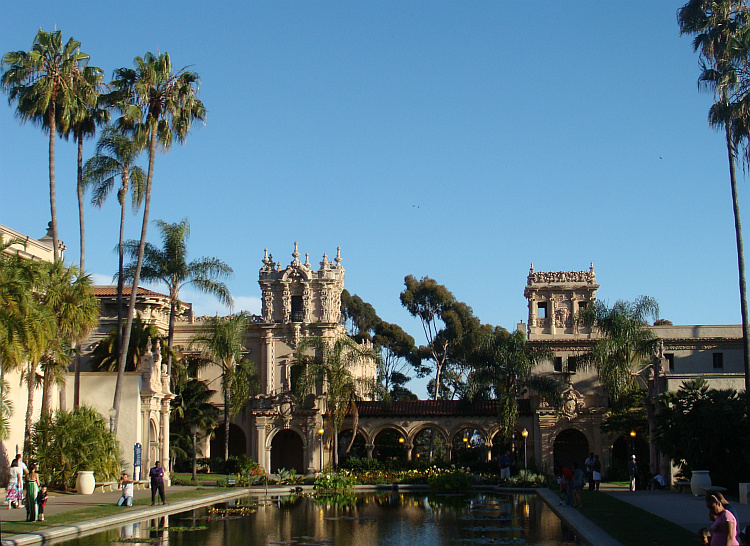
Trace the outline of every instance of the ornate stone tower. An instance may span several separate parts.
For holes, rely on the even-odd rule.
[[[576,324],[574,318],[585,306],[594,304],[596,291],[599,288],[592,263],[588,271],[552,272],[535,272],[532,263],[527,279],[524,295],[528,301],[528,340],[572,339],[588,338],[592,335],[590,329]]]

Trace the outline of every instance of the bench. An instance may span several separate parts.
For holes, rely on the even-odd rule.
[[[106,491],[113,491],[114,486],[115,486],[119,485],[117,481],[108,481],[104,482],[96,482],[95,485],[95,491],[97,488],[101,488],[101,492],[103,493]]]
[[[230,486],[235,486],[236,484],[236,478],[227,478],[227,485]]]
[[[673,488],[676,489],[680,494],[685,492],[689,493],[691,492],[690,485],[690,480],[682,478],[678,478],[674,480]]]

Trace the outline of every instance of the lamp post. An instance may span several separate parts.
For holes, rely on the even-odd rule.
[[[192,469],[192,481],[196,482],[197,478],[197,432],[197,428],[194,424],[190,428],[192,439],[193,448]]]
[[[636,432],[635,430],[631,430],[630,432],[631,442],[631,455],[635,455],[634,446],[634,440],[636,436]]]
[[[114,433],[114,422],[117,415],[117,410],[113,407],[111,407],[108,412],[109,416],[109,423],[110,433]]]
[[[318,431],[320,443],[320,472],[323,472],[323,440],[324,428],[319,428]]]
[[[522,436],[524,440],[524,469],[527,469],[527,441],[528,433],[527,429],[524,428],[521,433]]]

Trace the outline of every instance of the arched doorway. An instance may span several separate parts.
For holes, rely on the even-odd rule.
[[[439,462],[444,462],[446,458],[445,444],[446,440],[441,431],[436,428],[428,427],[419,431],[413,438],[413,442],[412,461],[427,461],[428,463]]]
[[[612,446],[611,459],[611,466],[607,473],[608,480],[620,480],[624,481],[628,479],[628,462],[632,455],[635,454],[639,469],[642,474],[648,473],[650,460],[648,444],[641,434],[632,439],[630,435],[623,435],[616,440]]]
[[[398,430],[392,429],[385,429],[378,433],[374,440],[374,447],[373,458],[386,461],[401,461],[406,460],[406,454],[404,445],[405,439]]]
[[[339,463],[343,462],[346,458],[351,457],[362,459],[366,458],[367,456],[366,442],[361,432],[358,432],[348,452],[347,449],[352,439],[352,429],[340,431],[338,438],[338,447]]]
[[[286,429],[278,432],[273,438],[271,449],[271,473],[275,473],[282,468],[288,470],[294,469],[298,473],[304,473],[305,469],[303,463],[303,445],[302,438],[294,431],[290,429]]]
[[[230,422],[229,431],[229,456],[239,456],[247,454],[247,447],[245,433],[240,427]],[[223,458],[224,454],[224,425],[220,424],[214,431],[214,434],[210,442],[210,452],[212,457],[219,457]]]
[[[487,457],[487,452],[485,446],[485,440],[479,430],[468,427],[461,430],[455,434],[451,443],[452,447],[452,461],[459,465],[464,466],[475,467],[479,464],[486,463]]]
[[[574,461],[578,463],[579,467],[583,468],[584,462],[589,453],[589,444],[584,434],[578,430],[572,429],[566,429],[559,433],[556,438],[553,445],[554,461],[556,465],[566,466],[571,469]]]

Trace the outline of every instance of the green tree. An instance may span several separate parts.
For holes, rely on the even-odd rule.
[[[419,348],[417,354],[424,359],[431,360],[435,375],[432,390],[434,399],[453,396],[457,386],[468,371],[467,359],[471,351],[472,341],[481,330],[481,325],[469,306],[456,300],[452,293],[429,277],[425,277],[418,281],[409,274],[405,279],[405,289],[400,295],[401,304],[408,309],[410,314],[420,320],[428,344]],[[417,374],[423,378],[431,369],[417,364]],[[447,374],[453,388],[447,387],[443,376]]]
[[[533,373],[534,368],[543,361],[549,360],[553,354],[547,347],[530,347],[526,342],[525,332],[517,331],[509,334],[504,328],[497,327],[491,332],[486,334],[475,350],[475,359],[476,369],[472,375],[471,382],[479,386],[479,391],[488,397],[494,397],[498,402],[498,417],[501,428],[500,435],[507,441],[511,440],[518,415],[518,407],[517,400],[523,388],[529,388],[538,394],[553,407],[559,408],[563,386],[552,377]],[[476,398],[483,398],[480,393]]]
[[[136,371],[142,355],[147,352],[149,340],[153,341],[158,340],[162,341],[162,356],[165,361],[167,348],[164,337],[160,336],[157,326],[142,321],[141,314],[137,313],[133,323],[132,334],[130,339],[126,362],[126,371]],[[91,353],[89,363],[92,371],[101,372],[101,371],[112,372],[117,370],[119,358],[118,339],[118,332],[116,327],[109,331],[105,337],[97,344]]]
[[[40,29],[29,52],[19,51],[5,53],[0,64],[0,68],[8,67],[0,79],[3,90],[8,93],[10,103],[17,102],[17,116],[23,121],[30,120],[40,123],[49,134],[48,158],[51,220],[54,260],[60,260],[56,199],[55,158],[56,129],[66,131],[74,117],[75,110],[81,102],[95,104],[96,95],[83,79],[83,74],[89,59],[88,55],[80,51],[80,43],[72,38],[63,46],[61,31],[46,32]]]
[[[750,419],[746,397],[731,389],[718,390],[709,388],[705,380],[697,379],[685,382],[679,390],[662,394],[661,399],[664,408],[657,418],[657,434],[655,440],[659,448],[683,471],[709,470],[714,484],[735,489],[737,483],[750,481]]]
[[[677,16],[681,35],[694,35],[693,47],[700,55],[702,66],[699,81],[714,92],[715,100],[709,114],[709,122],[712,127],[723,129],[728,153],[730,182],[735,226],[743,336],[745,389],[750,392],[750,323],[748,319],[747,292],[742,232],[735,166],[738,142],[747,139],[747,124],[737,119],[747,115],[747,97],[740,96],[747,93],[749,84],[747,66],[748,57],[747,30],[749,14],[745,0],[690,0],[678,12]],[[739,121],[746,129],[738,134],[733,131]]]
[[[371,340],[373,332],[381,321],[372,305],[366,302],[358,295],[350,295],[348,291],[344,289],[341,295],[341,312],[345,322],[350,336],[357,341],[365,339]]]
[[[92,282],[90,276],[82,274],[80,269],[74,266],[66,266],[61,262],[54,262],[44,266],[45,271],[40,289],[40,304],[53,314],[55,322],[55,334],[49,341],[44,360],[46,365],[44,370],[42,408],[43,413],[49,412],[52,382],[64,383],[71,356],[75,351],[76,345],[83,341],[97,324],[100,316],[99,302],[92,290]]]
[[[175,323],[177,314],[181,306],[179,295],[181,289],[189,285],[201,292],[216,296],[221,303],[232,307],[233,301],[227,286],[222,280],[230,277],[233,272],[231,267],[216,258],[202,258],[187,262],[187,242],[191,233],[187,218],[180,222],[171,224],[160,220],[156,222],[162,237],[162,249],[146,242],[143,254],[143,263],[140,276],[143,281],[151,283],[163,283],[169,291],[170,310],[168,334],[168,349],[167,372],[171,377],[172,369],[172,355]],[[125,280],[134,280],[140,246],[138,241],[130,240],[125,243],[125,252],[136,261],[125,266],[123,273]]]
[[[174,72],[168,52],[157,56],[149,52],[143,57],[135,57],[135,69],[122,68],[115,70],[115,77],[111,84],[114,90],[108,99],[123,113],[120,126],[131,131],[136,142],[145,143],[148,150],[148,167],[144,195],[143,219],[136,266],[133,275],[133,283],[123,335],[122,347],[128,347],[137,296],[137,287],[139,282],[145,249],[155,160],[157,145],[167,151],[174,141],[184,142],[195,119],[204,120],[206,113],[203,103],[197,98],[199,81],[197,73],[184,69]],[[126,355],[122,349],[118,365],[118,373],[113,402],[113,408],[118,412],[114,424],[117,431]]]
[[[229,459],[229,431],[230,417],[239,412],[250,394],[255,390],[257,373],[253,364],[243,357],[245,350],[243,340],[250,317],[245,312],[225,317],[210,317],[202,331],[191,338],[190,347],[199,346],[203,357],[208,359],[220,368],[224,419],[224,461]]]
[[[0,377],[0,440],[8,440],[10,433],[10,421],[13,415],[13,404],[9,396],[9,386],[7,382],[4,378]]]
[[[66,490],[74,486],[78,470],[93,470],[98,480],[113,480],[119,477],[123,464],[120,458],[120,447],[114,434],[109,431],[108,424],[98,412],[92,408],[82,406],[70,412],[59,410],[52,414],[43,415],[35,425],[33,430],[31,456],[39,462],[39,472],[43,483]]]
[[[359,344],[348,336],[343,336],[331,342],[319,336],[310,336],[300,342],[295,353],[295,365],[301,371],[296,386],[297,395],[302,398],[310,394],[317,394],[325,398],[325,411],[328,415],[334,451],[334,465],[338,466],[338,436],[347,414],[351,409],[354,413],[355,420],[352,431],[357,431],[358,416],[355,402],[361,395],[374,392],[375,384],[362,378],[355,378],[351,370],[364,360],[377,358],[375,353]],[[347,450],[350,449],[356,435],[354,434]]]
[[[143,199],[146,174],[141,167],[135,165],[142,149],[131,136],[125,134],[113,126],[107,126],[103,131],[97,144],[96,155],[86,162],[82,182],[85,189],[92,188],[92,203],[98,207],[102,206],[113,189],[119,177],[120,185],[117,195],[120,208],[120,220],[118,246],[117,305],[118,309],[117,326],[118,337],[117,341],[118,355],[122,345],[123,313],[123,288],[125,209],[126,198],[130,192],[132,209],[135,213],[142,203]]]
[[[178,382],[175,389],[175,398],[172,403],[170,435],[176,440],[170,442],[178,451],[186,454],[192,452],[192,428],[194,427],[198,430],[210,435],[218,422],[220,411],[211,401],[215,391],[211,390],[205,382],[195,378],[191,377],[184,381]]]

